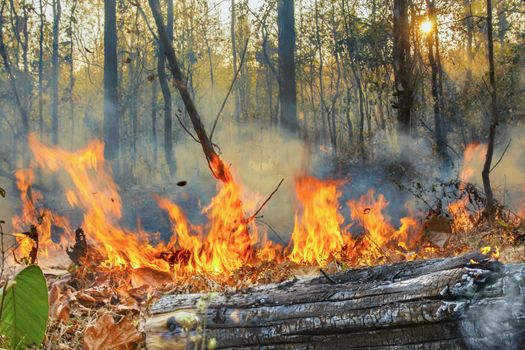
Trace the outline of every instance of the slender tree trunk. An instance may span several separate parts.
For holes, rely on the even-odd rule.
[[[169,170],[172,175],[175,173],[175,163],[173,154],[173,150],[172,105],[172,97],[165,68],[165,58],[164,53],[166,49],[163,43],[159,41],[159,48],[157,65],[157,69],[159,80],[164,102],[164,149],[165,159],[168,166]],[[167,0],[167,36],[169,45],[172,45],[173,39],[173,0]]]
[[[294,7],[294,0],[278,0],[278,13],[277,15],[278,29],[279,76],[279,97],[281,117],[281,122],[284,128],[297,135],[298,129],[296,101],[295,53],[296,39],[295,30]]]
[[[29,113],[22,102],[20,94],[20,90],[18,86],[16,77],[11,66],[7,49],[5,45],[5,41],[3,33],[4,21],[3,13],[5,6],[5,1],[3,1],[0,10],[0,55],[2,56],[3,64],[9,78],[11,89],[15,99],[15,103],[20,113],[21,120],[23,129],[23,136],[24,138],[28,135],[29,131]]]
[[[429,62],[431,69],[431,90],[433,102],[434,124],[434,133],[436,141],[437,151],[443,166],[449,167],[450,163],[450,159],[447,150],[446,135],[444,131],[444,125],[442,103],[442,88],[440,89],[438,61],[436,59],[438,47],[436,39],[437,35],[437,25],[435,9],[433,1],[427,0],[426,2],[428,10],[429,20],[434,24],[433,32],[427,34],[427,43]]]
[[[314,12],[315,20],[316,46],[317,51],[319,60],[318,81],[319,85],[320,111],[320,117],[322,121],[323,129],[322,133],[325,137],[327,130],[330,142],[333,146],[333,137],[329,117],[326,112],[326,106],[324,96],[324,86],[323,79],[324,63],[322,51],[322,46],[320,36],[321,29],[319,23],[319,18],[318,1],[314,1],[315,14]]]
[[[490,218],[494,218],[495,210],[495,202],[490,179],[490,175],[496,132],[496,128],[498,124],[497,88],[495,78],[494,50],[493,41],[492,4],[490,0],[486,0],[487,22],[487,40],[489,71],[489,76],[491,99],[491,122],[490,122],[486,156],[482,172],[482,177],[483,185],[486,197],[486,212]]]
[[[39,0],[40,13],[39,14],[40,19],[39,32],[39,49],[38,72],[38,102],[39,124],[39,130],[40,138],[42,141],[44,130],[43,107],[43,61],[44,39],[45,13],[44,12],[43,1]]]
[[[408,0],[394,0],[393,19],[393,32],[394,36],[393,43],[393,62],[395,81],[395,95],[396,99],[395,106],[397,110],[398,134],[401,136],[410,134],[411,122],[412,96],[412,91],[411,70],[409,65],[410,55],[410,40],[409,36],[410,32],[408,18]]]
[[[233,67],[232,76],[233,78],[236,74],[237,68],[237,58],[236,35],[235,31],[236,23],[236,15],[235,0],[231,0],[231,12],[230,31],[232,50]],[[234,82],[235,86],[233,90],[234,94],[234,99],[235,103],[234,110],[235,119],[238,123],[240,120],[240,101],[239,97],[238,84]]]
[[[104,127],[105,157],[109,160],[116,160],[118,156],[120,146],[119,117],[118,84],[117,32],[116,23],[116,0],[104,0],[104,8],[105,12],[104,25]],[[114,165],[117,175],[119,172],[118,163],[116,161]]]
[[[465,22],[467,33],[466,32],[467,38],[467,63],[468,65],[466,71],[466,83],[467,85],[471,84],[472,80],[472,65],[474,57],[473,50],[474,23],[473,17],[472,6],[472,0],[465,0],[465,9],[466,7],[465,16]]]
[[[505,41],[506,34],[509,28],[509,25],[507,17],[508,1],[503,0],[499,0],[497,3],[497,8],[498,30],[497,35],[498,33],[498,39],[499,43],[503,46]]]
[[[52,75],[51,77],[52,93],[51,116],[52,120],[52,143],[56,145],[58,142],[58,109],[59,99],[58,92],[59,68],[59,28],[61,16],[61,0],[53,0],[53,33],[52,56]]]
[[[151,123],[152,127],[151,131],[152,133],[152,137],[153,161],[155,166],[157,165],[158,153],[157,127],[157,85],[155,81],[152,81],[151,107]]]
[[[70,77],[69,86],[69,113],[71,129],[70,131],[71,135],[71,145],[74,146],[75,134],[75,110],[74,87],[75,83],[74,74],[74,55],[73,24],[77,2],[78,1],[74,0],[72,4],[70,16],[69,27],[70,50],[69,55],[69,79]]]

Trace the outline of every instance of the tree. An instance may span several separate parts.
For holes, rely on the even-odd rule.
[[[118,92],[118,73],[117,50],[116,6],[116,0],[104,0],[104,129],[105,157],[109,160],[113,160],[118,156],[119,150],[119,133]]]
[[[409,66],[410,62],[410,34],[408,18],[408,0],[394,0],[393,19],[393,68],[395,80],[395,93],[396,101],[394,106],[397,110],[398,134],[401,136],[410,134],[411,123],[412,95],[412,90],[411,71]]]
[[[491,115],[486,155],[482,173],[482,180],[486,198],[486,212],[490,218],[493,218],[495,213],[495,203],[490,178],[491,166],[494,148],[496,129],[498,122],[497,91],[495,76],[494,51],[493,36],[492,5],[491,0],[486,0],[486,7],[487,15],[486,19],[487,23],[487,44],[489,68],[489,78],[491,101]]]
[[[39,14],[40,19],[39,32],[39,44],[38,77],[38,101],[39,123],[39,131],[40,137],[42,140],[44,130],[43,107],[43,61],[44,39],[45,15],[44,10],[43,1],[39,0],[40,13]]]
[[[51,75],[52,95],[51,111],[52,123],[52,141],[54,145],[58,144],[58,105],[59,101],[58,92],[59,68],[59,28],[61,16],[61,5],[60,0],[53,0],[53,34],[52,57],[52,71]]]
[[[279,95],[281,122],[284,128],[293,133],[298,131],[296,99],[295,60],[295,39],[294,0],[278,0],[278,14],[277,18],[278,28],[279,83]]]
[[[438,33],[436,10],[433,0],[428,0],[426,1],[429,20],[433,27],[427,34],[427,43],[429,62],[431,69],[431,91],[433,103],[434,123],[434,133],[436,141],[437,151],[441,161],[445,167],[450,166],[450,159],[448,154],[444,121],[443,95],[441,80],[442,75],[439,56]]]
[[[175,170],[175,164],[173,156],[173,146],[172,113],[172,98],[165,68],[165,57],[164,53],[166,48],[161,41],[158,44],[157,71],[164,101],[164,151],[167,164],[171,174],[174,174]],[[167,25],[166,27],[169,45],[171,45],[173,41],[173,0],[167,0]]]

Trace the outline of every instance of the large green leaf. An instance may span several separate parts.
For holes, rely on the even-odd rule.
[[[40,268],[35,265],[30,265],[24,269],[12,280],[8,284],[3,295],[3,305],[0,323],[0,333],[6,337],[12,349],[24,349],[33,344],[38,345],[42,343],[45,334],[49,310],[47,285],[43,274]]]

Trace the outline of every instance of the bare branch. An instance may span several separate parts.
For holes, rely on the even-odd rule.
[[[246,220],[249,222],[256,218],[257,215],[270,200],[275,193],[277,192],[284,180],[284,178],[283,178],[275,189],[269,196],[262,204],[256,212]]]
[[[225,97],[214,121],[210,134],[210,140],[212,140],[217,124],[219,118],[232,91],[238,76],[242,68],[245,61],[245,58],[247,50],[249,39],[246,39],[240,63],[238,68],[235,73],[234,77],[232,81]]]
[[[509,147],[511,143],[512,139],[511,138],[505,148],[500,157],[494,166],[493,165],[489,172],[489,173],[493,171],[496,168],[503,158]]]

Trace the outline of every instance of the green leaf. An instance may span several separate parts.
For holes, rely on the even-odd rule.
[[[5,288],[5,292],[2,296],[3,300],[3,305],[0,323],[0,333],[7,338],[12,349],[24,349],[31,345],[40,345],[44,339],[49,311],[47,284],[41,269],[35,265],[30,265],[20,272],[14,279],[9,282]]]
[[[5,189],[4,189],[0,187],[0,196],[5,198],[6,194],[6,193]]]

